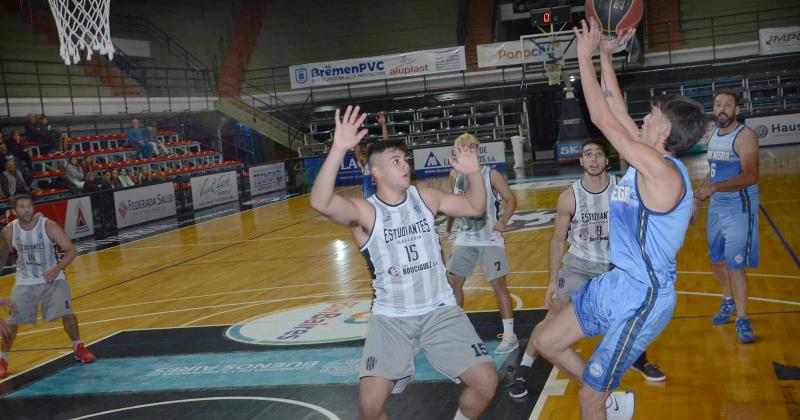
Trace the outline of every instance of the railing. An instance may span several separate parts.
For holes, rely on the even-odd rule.
[[[729,14],[703,18],[685,19],[680,21],[662,22],[654,24],[648,24],[645,31],[645,43],[648,52],[653,51],[666,51],[670,57],[669,64],[672,64],[672,53],[680,49],[706,47],[711,47],[712,59],[717,60],[717,49],[723,45],[759,40],[759,29],[784,26],[793,26],[800,22],[800,7],[785,7],[773,9]]]
[[[210,103],[217,93],[213,74],[209,71],[198,71],[192,68],[129,66],[130,61],[120,54],[122,64],[119,68],[105,59],[94,62],[83,62],[69,67],[58,61],[37,61],[0,59],[0,92],[3,96],[5,111],[0,116],[12,117],[10,98],[36,98],[41,113],[47,113],[46,106],[48,98],[66,98],[72,111],[66,113],[77,114],[75,105],[79,102],[85,105],[87,100],[77,101],[75,99],[88,98],[96,99],[101,114],[103,113],[104,99],[113,98],[121,99],[124,104],[123,112],[132,112],[128,106],[131,99],[145,99],[146,107],[137,109],[136,112],[151,112],[151,97],[164,97],[167,101],[166,106],[158,109],[173,112],[188,110],[173,105],[173,99],[177,98],[198,97],[205,98],[205,109],[211,109]],[[106,84],[101,82],[101,71],[108,80]],[[191,100],[187,104],[191,112]],[[139,83],[134,84],[131,79]]]

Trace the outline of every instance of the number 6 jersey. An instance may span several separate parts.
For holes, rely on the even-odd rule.
[[[374,290],[372,312],[387,316],[413,316],[426,314],[439,306],[456,304],[454,294],[447,280],[446,269],[442,259],[442,253],[438,236],[436,232],[434,215],[424,202],[415,186],[410,186],[406,192],[406,199],[395,207],[382,202],[376,194],[367,199],[375,208],[375,223],[369,238],[361,248],[373,277],[372,286]]]

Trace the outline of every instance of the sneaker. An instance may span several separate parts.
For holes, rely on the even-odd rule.
[[[635,404],[635,397],[633,392],[616,391],[610,394],[606,401],[607,420],[630,420],[633,416]]]
[[[639,363],[632,365],[631,369],[637,372],[641,373],[645,380],[651,382],[659,382],[665,380],[666,378],[665,374],[661,371],[657,365],[644,361],[643,363]]]
[[[513,381],[509,387],[509,396],[515,399],[520,399],[524,397],[528,394],[528,389],[527,378],[530,371],[530,367],[526,366],[519,366],[514,373],[514,377]]]
[[[712,325],[718,325],[725,324],[729,322],[730,317],[736,314],[736,308],[735,303],[733,299],[724,300],[720,306],[719,312],[712,317]]]
[[[744,317],[736,319],[735,323],[738,337],[740,343],[751,343],[755,341],[755,337],[752,329],[750,323],[749,318]]]
[[[516,335],[513,333],[510,335],[506,335],[504,334],[498,335],[498,338],[502,338],[500,345],[496,349],[494,354],[505,354],[509,353],[513,351],[519,347],[519,342]]]
[[[8,368],[7,361],[4,359],[0,359],[0,379],[8,376]]]
[[[74,352],[74,356],[75,360],[79,361],[82,363],[90,363],[95,362],[96,358],[88,349],[87,350],[81,342],[77,347]]]

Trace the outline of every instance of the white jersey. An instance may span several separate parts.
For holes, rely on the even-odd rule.
[[[463,217],[459,218],[458,229],[455,242],[455,246],[495,246],[504,247],[504,242],[501,232],[497,231],[494,227],[500,216],[500,209],[502,197],[496,196],[493,192],[491,181],[491,168],[484,165],[481,169],[481,173],[487,193],[486,197],[487,201],[485,215],[481,217]],[[459,194],[464,194],[467,189],[467,177],[460,173],[458,173],[455,180],[454,193]]]
[[[603,192],[593,193],[588,191],[581,185],[582,178],[573,183],[571,187],[575,200],[575,209],[568,234],[567,239],[570,245],[568,252],[574,256],[592,262],[608,264],[608,247],[610,211],[610,202],[612,193],[616,185],[616,176],[610,175],[609,184]]]
[[[44,273],[58,264],[60,259],[54,243],[47,234],[46,229],[47,218],[40,215],[34,228],[28,231],[23,229],[20,225],[19,220],[15,220],[11,223],[12,231],[12,246],[17,252],[16,285],[33,285],[46,283]],[[58,275],[56,279],[66,279],[63,269]]]
[[[366,258],[373,276],[372,286],[374,290],[372,313],[388,316],[413,316],[426,314],[440,306],[449,305],[456,305],[455,297],[448,281],[439,240],[435,227],[435,219],[432,212],[423,201],[416,187],[410,186],[406,193],[406,200],[395,206],[389,205],[381,201],[376,194],[367,199],[374,207],[376,212],[374,227],[367,242],[361,247],[361,251]]]

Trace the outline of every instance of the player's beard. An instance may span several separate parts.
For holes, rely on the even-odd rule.
[[[735,119],[731,117],[726,114],[722,113],[715,118],[716,119],[716,123],[719,128],[727,128],[731,125],[734,120]],[[720,116],[724,115],[727,119],[721,121]]]

